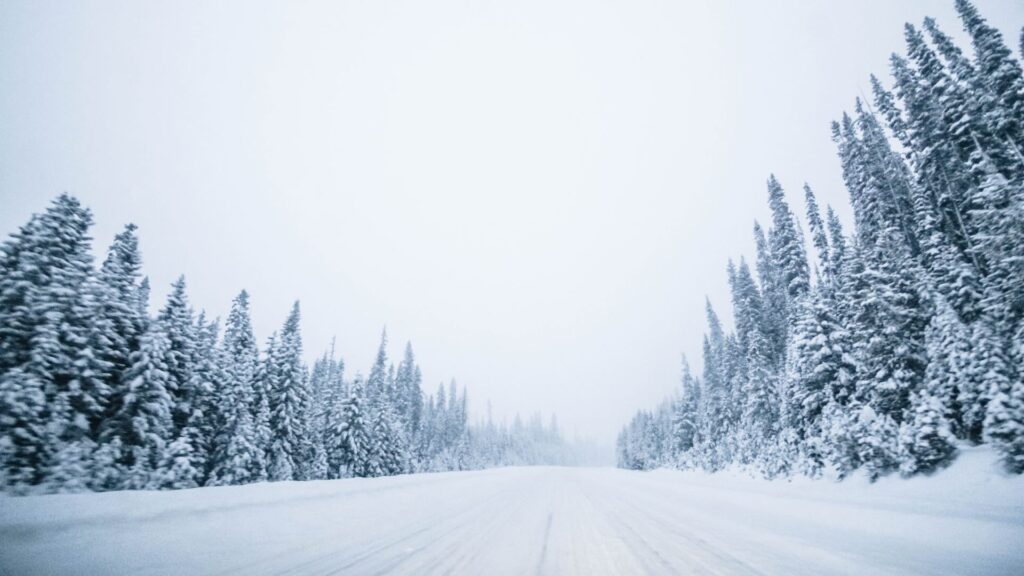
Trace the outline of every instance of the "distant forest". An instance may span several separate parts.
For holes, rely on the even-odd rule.
[[[1008,472],[1024,473],[1024,120],[1024,80],[1020,64],[1001,36],[967,0],[956,0],[956,8],[973,45],[971,58],[928,17],[922,28],[905,25],[907,54],[891,56],[891,87],[872,76],[873,104],[857,100],[853,116],[846,114],[831,127],[855,219],[854,231],[847,235],[830,207],[822,214],[811,187],[804,187],[807,238],[774,175],[768,179],[769,227],[754,224],[756,261],[727,264],[735,329],[727,332],[708,302],[702,374],[694,376],[684,362],[681,391],[653,411],[640,411],[620,434],[617,448],[620,467],[646,469],[664,466],[715,471],[734,464],[758,471],[766,477],[833,472],[841,477],[863,468],[871,478],[895,472],[905,475],[930,472],[950,464],[961,446],[989,443],[996,447]]]

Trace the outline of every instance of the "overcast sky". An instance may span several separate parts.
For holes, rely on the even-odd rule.
[[[175,276],[184,273],[194,305],[224,317],[233,296],[244,286],[252,295],[255,326],[261,341],[282,322],[293,299],[302,300],[307,355],[314,358],[334,337],[350,372],[368,371],[384,324],[391,335],[393,357],[412,339],[429,391],[452,376],[469,388],[473,408],[480,414],[489,398],[498,416],[554,410],[567,430],[608,442],[636,409],[653,405],[677,388],[681,353],[698,365],[706,294],[727,318],[726,260],[752,254],[751,222],[767,218],[765,179],[774,171],[801,213],[804,180],[850,221],[828,123],[869,90],[868,73],[886,74],[888,54],[903,47],[902,24],[931,15],[962,39],[951,1],[721,2],[560,0],[359,2],[55,2],[0,0],[0,234],[9,234],[63,190],[76,195],[95,211],[97,249],[103,251],[123,223],[136,222],[157,308]],[[1017,46],[1024,10],[1019,0],[977,0],[979,10]]]

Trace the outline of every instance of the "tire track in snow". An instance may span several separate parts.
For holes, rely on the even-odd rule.
[[[543,567],[546,559],[550,537],[551,527],[553,519],[553,513],[549,513],[547,519],[545,530],[543,537],[543,544],[537,564],[536,574],[540,575],[543,574]]]

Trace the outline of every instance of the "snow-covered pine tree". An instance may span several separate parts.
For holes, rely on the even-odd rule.
[[[942,403],[925,390],[921,394],[915,393],[912,398],[912,415],[900,426],[900,471],[905,477],[917,473],[929,473],[946,466],[953,460],[957,451],[953,435],[949,429],[949,423],[943,414],[944,409]]]
[[[218,433],[216,437],[211,475],[211,484],[218,485],[241,484],[266,479],[266,465],[264,461],[264,450],[260,445],[256,433],[255,421],[257,408],[255,392],[259,362],[257,345],[251,323],[248,293],[244,290],[234,299],[226,322],[222,348],[222,361],[225,368],[225,382],[217,399],[217,415]]]
[[[817,277],[819,285],[830,286],[834,280],[834,271],[833,271],[827,232],[816,197],[810,186],[805,183],[804,188],[807,220],[811,231],[812,243],[816,250],[818,256]]]
[[[183,431],[191,419],[198,393],[193,389],[194,381],[193,375],[196,343],[195,322],[193,312],[187,300],[185,279],[182,275],[173,284],[165,305],[158,314],[157,319],[170,345],[167,367],[169,377],[168,390],[172,395],[175,438]]]
[[[999,31],[987,23],[968,0],[956,0],[956,7],[966,32],[970,35],[975,54],[975,65],[979,74],[995,98],[999,111],[996,121],[999,130],[1016,149],[1018,156],[1024,145],[1024,76],[1019,63],[1015,61],[1010,50],[1005,44]]]
[[[1024,232],[1024,178],[1012,182],[999,172],[989,157],[983,157],[975,163],[975,170],[979,175],[979,184],[972,190],[973,206],[971,217],[976,222],[979,233],[975,245],[978,252],[984,259],[988,266],[983,299],[983,307],[1000,332],[1011,335],[1024,319]]]
[[[82,290],[82,298],[77,302],[75,315],[83,320],[85,327],[74,361],[76,373],[68,387],[78,392],[68,399],[68,403],[57,402],[55,406],[64,406],[77,416],[65,431],[63,441],[47,484],[50,491],[80,490],[91,483],[87,470],[98,470],[88,463],[107,422],[121,405],[124,390],[118,384],[129,365],[129,355],[139,347],[138,340],[146,324],[136,305],[139,277],[140,259],[134,225],[129,225],[117,235],[98,274],[90,276]]]
[[[689,468],[693,466],[693,456],[691,452],[697,442],[697,412],[700,399],[700,392],[699,383],[692,375],[689,364],[684,356],[682,360],[682,375],[681,379],[682,387],[679,397],[674,405],[672,424],[673,461],[675,465],[684,468]]]
[[[367,476],[383,476],[399,474],[405,471],[405,464],[407,456],[400,431],[395,429],[396,420],[386,405],[376,410],[372,420],[367,451]]]
[[[738,270],[732,272],[733,267],[730,260],[730,284],[734,314],[735,330],[739,345],[745,353],[750,349],[751,341],[755,334],[763,338],[763,305],[760,291],[745,260],[741,258]]]
[[[307,434],[308,430],[307,413],[309,405],[308,381],[305,367],[302,362],[302,344],[300,328],[300,310],[296,301],[284,325],[277,343],[267,364],[273,367],[268,371],[271,376],[269,381],[270,405],[270,427],[271,431],[270,458],[268,462],[268,478],[273,481],[303,479],[311,447]]]
[[[433,423],[431,435],[431,441],[428,448],[428,463],[429,469],[442,469],[439,460],[442,453],[447,446],[449,434],[449,420],[450,416],[445,388],[443,383],[439,383],[437,391],[433,397]]]
[[[187,429],[183,434],[169,443],[166,448],[151,481],[150,487],[160,489],[181,489],[194,488],[199,485],[198,480],[203,472],[195,467],[196,456],[194,447],[197,441]]]
[[[826,220],[829,236],[829,244],[831,251],[831,269],[835,277],[832,281],[834,291],[842,281],[841,274],[847,253],[846,240],[841,223],[830,205],[826,211]]]
[[[775,476],[785,464],[780,462],[772,449],[780,430],[780,420],[779,407],[781,402],[777,374],[771,367],[767,341],[759,331],[755,331],[751,335],[747,350],[747,374],[743,391],[744,401],[739,423],[746,445],[740,448],[740,463],[755,463],[769,477]]]
[[[141,277],[141,259],[135,225],[129,224],[115,236],[97,276],[90,286],[92,297],[88,314],[90,319],[89,344],[81,348],[79,366],[91,367],[81,375],[85,379],[100,380],[88,387],[107,389],[104,411],[91,422],[91,436],[98,443],[93,454],[86,456],[92,461],[88,467],[89,487],[95,490],[116,489],[123,474],[118,462],[121,454],[121,440],[116,431],[108,434],[107,427],[117,421],[116,416],[123,404],[127,389],[123,384],[126,373],[131,366],[131,354],[139,349],[141,337],[148,328],[147,302],[141,302],[143,289],[148,291],[148,284]]]
[[[372,476],[372,468],[369,455],[371,441],[369,423],[366,419],[364,395],[366,391],[363,382],[357,377],[350,388],[348,396],[338,403],[337,416],[328,435],[327,453],[329,478],[358,477]]]
[[[388,364],[387,347],[388,342],[386,327],[382,332],[380,343],[375,360],[365,384],[367,397],[371,410],[375,410],[380,406],[388,401],[388,383],[387,368]]]
[[[815,290],[801,307],[794,326],[791,348],[791,373],[787,376],[792,384],[790,401],[794,409],[787,424],[796,431],[802,444],[801,454],[806,471],[816,474],[824,464],[825,449],[823,434],[822,417],[827,405],[847,406],[853,394],[854,377],[857,372],[849,333],[836,315],[835,301],[821,290]]]
[[[396,412],[401,422],[402,427],[410,443],[414,443],[419,430],[423,401],[423,395],[420,386],[420,380],[419,369],[415,362],[415,358],[411,343],[407,343],[403,359],[399,365],[395,379]]]
[[[699,457],[703,468],[713,471],[723,468],[731,459],[730,447],[725,440],[732,431],[730,413],[735,408],[730,405],[732,398],[727,343],[721,324],[709,301],[706,301],[706,308],[708,323],[708,330],[704,340],[704,349],[703,392],[701,396],[701,425],[699,429],[700,436],[703,440]]]
[[[0,413],[3,417],[0,421],[0,463],[0,486],[13,492],[24,492],[43,481],[49,460],[50,447],[47,442],[45,381],[36,374],[21,367],[14,367],[0,375]]]
[[[785,199],[783,190],[773,174],[768,181],[769,206],[772,212],[772,227],[769,232],[769,242],[772,258],[778,268],[787,299],[787,310],[790,310],[797,300],[806,294],[810,289],[809,269],[803,243],[797,228],[795,219]]]
[[[256,444],[263,452],[263,459],[264,468],[262,474],[262,479],[266,479],[269,475],[269,465],[271,458],[271,445],[273,432],[271,426],[271,403],[273,384],[277,377],[277,363],[278,333],[275,331],[268,337],[262,360],[260,361],[254,385],[253,425]]]
[[[73,446],[63,452],[58,463],[53,460],[65,443],[76,443],[88,439],[92,428],[105,409],[109,394],[107,383],[82,372],[97,368],[96,363],[82,364],[83,354],[91,358],[91,350],[82,350],[89,340],[88,293],[93,274],[89,232],[93,215],[74,198],[63,193],[41,214],[35,216],[3,245],[0,266],[0,385],[3,390],[2,410],[12,416],[0,419],[0,468],[8,486],[17,489],[43,481],[54,464],[66,465],[70,454],[87,454],[85,447]]]
[[[329,461],[330,431],[338,407],[344,393],[344,384],[343,380],[344,362],[334,358],[334,343],[332,339],[331,349],[315,362],[310,374],[311,404],[309,415],[309,437],[313,447],[313,460],[310,466],[310,477],[315,478],[328,478],[330,465]]]
[[[117,383],[129,366],[129,355],[139,347],[139,341],[148,323],[144,304],[140,304],[140,290],[142,290],[141,257],[138,246],[137,228],[133,223],[125,226],[124,230],[116,235],[98,274],[99,285],[104,289],[97,301],[98,306],[93,311],[93,315],[107,319],[109,330],[104,336],[109,345],[105,348],[106,357],[102,359],[109,364],[109,379]],[[109,400],[105,417],[111,416],[120,404],[119,391],[115,387]]]
[[[788,324],[787,309],[788,298],[782,273],[772,254],[768,240],[761,225],[756,220],[753,228],[756,250],[756,266],[763,303],[762,330],[771,347],[773,364],[780,364],[784,358]]]
[[[190,470],[186,470],[179,462],[178,473],[190,473],[191,477],[179,477],[168,480],[176,487],[206,484],[214,467],[222,418],[221,414],[222,406],[221,402],[228,379],[223,353],[218,346],[219,325],[216,320],[207,323],[205,313],[199,313],[194,329],[196,337],[192,361],[192,380],[189,387],[193,394],[192,411],[184,430],[179,433],[177,441],[189,443],[188,452]],[[185,452],[183,447],[177,449],[182,456]]]
[[[856,103],[857,120],[844,113],[841,123],[833,123],[833,137],[837,142],[844,180],[850,195],[856,223],[856,241],[868,250],[889,230],[896,230],[913,254],[917,246],[912,227],[908,176],[906,168],[889,146],[884,134],[873,115],[869,114],[858,99]]]
[[[170,368],[173,357],[170,340],[164,331],[163,322],[155,322],[142,337],[139,350],[132,354],[130,367],[124,376],[127,389],[121,409],[115,417],[116,424],[111,430],[116,430],[124,451],[121,462],[126,474],[119,487],[133,489],[154,489],[162,485],[166,470],[161,467],[168,464],[168,446],[175,436],[173,417],[173,398],[169,390],[173,384]]]
[[[890,232],[882,240],[867,260],[862,273],[863,283],[859,292],[855,293],[856,309],[853,330],[857,343],[855,350],[858,357],[858,369],[855,396],[881,414],[901,423],[909,406],[909,394],[920,386],[926,364],[926,352],[924,346],[924,331],[927,324],[926,303],[918,288],[921,284],[919,268],[909,256],[894,232]]]
[[[420,447],[424,445],[423,437],[429,428],[425,413],[428,403],[423,394],[422,387],[422,375],[419,365],[414,365],[412,381],[407,392],[411,409],[409,421],[410,431],[408,451],[410,460],[410,467],[412,471],[418,470],[422,463],[422,451]]]
[[[943,416],[949,421],[951,432],[960,438],[968,438],[971,434],[969,430],[970,426],[966,424],[961,400],[975,395],[965,388],[971,387],[968,374],[971,358],[970,330],[961,320],[951,305],[940,295],[932,296],[934,311],[925,334],[925,343],[928,354],[928,362],[924,377],[922,388],[930,398],[940,402]]]
[[[769,344],[761,329],[763,324],[761,295],[745,261],[741,259],[738,271],[733,272],[730,262],[730,275],[736,332],[738,371],[733,386],[734,396],[728,402],[738,407],[737,456],[741,463],[750,463],[764,454],[777,433],[779,400],[777,386]]]
[[[1003,464],[1008,471],[1019,474],[1024,472],[1024,381],[1018,380],[1009,383],[1003,388],[993,390],[991,399],[988,406],[985,424],[985,434],[988,441],[995,443],[1002,455]]]

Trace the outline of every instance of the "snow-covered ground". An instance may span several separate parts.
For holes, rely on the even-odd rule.
[[[953,468],[934,477],[909,480],[886,478],[871,486],[858,477],[839,484],[826,481],[765,482],[731,474],[710,475],[667,471],[644,473],[612,469],[540,467],[302,483],[282,483],[168,492],[133,492],[0,498],[0,574],[583,574],[1024,574],[1024,477],[1006,478],[993,471],[991,455],[985,449],[966,452]]]

